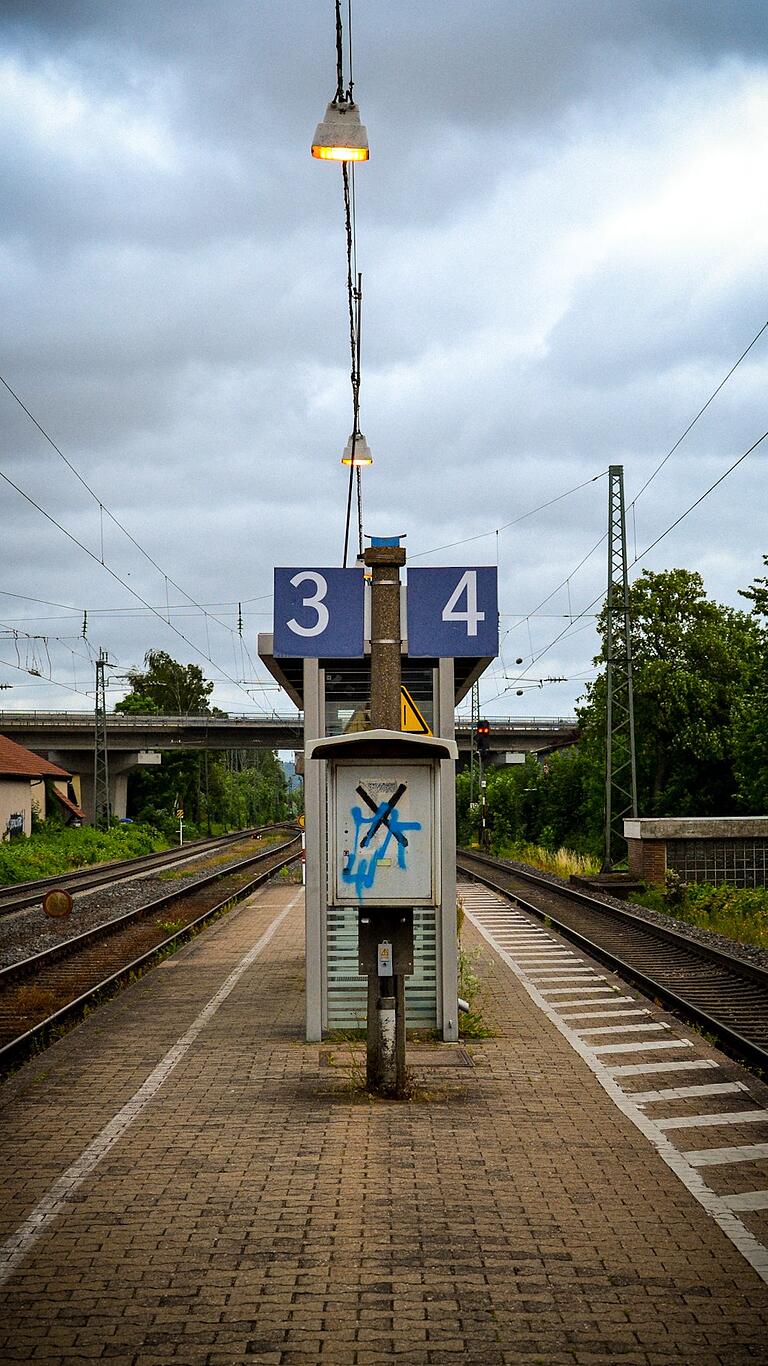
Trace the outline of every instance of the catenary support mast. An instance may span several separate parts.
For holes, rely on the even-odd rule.
[[[105,671],[109,663],[107,652],[101,649],[95,662],[96,678],[95,713],[94,782],[94,798],[93,823],[95,828],[105,830],[109,828],[111,812],[110,807],[109,776],[106,711],[106,690]]]
[[[632,653],[623,475],[623,466],[609,466],[608,533],[608,579],[606,609],[606,736],[605,811],[603,872],[612,871],[625,856],[626,848],[623,832],[623,819],[638,816],[632,668]]]

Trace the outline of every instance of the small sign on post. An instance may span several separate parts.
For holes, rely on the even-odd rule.
[[[407,634],[409,655],[423,657],[496,656],[498,652],[498,617],[497,570],[495,566],[409,569],[407,591]]]
[[[407,733],[412,733],[428,735],[432,735],[432,731],[407,688],[401,684],[400,693],[401,717],[400,731]]]
[[[323,658],[362,657],[364,652],[364,579],[362,569],[316,568],[276,568],[274,572],[274,653],[276,657],[305,657]]]
[[[378,943],[377,950],[377,971],[379,977],[388,977],[393,975],[393,960],[392,943],[386,939]]]

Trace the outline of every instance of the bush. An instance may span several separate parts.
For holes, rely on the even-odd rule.
[[[9,885],[56,875],[94,864],[128,858],[164,849],[168,843],[159,832],[150,826],[134,824],[130,826],[115,826],[105,833],[86,827],[32,834],[29,838],[0,846],[0,885]]]
[[[739,889],[729,885],[693,884],[680,883],[680,887],[675,886],[671,897],[668,890],[650,889],[636,898],[641,904],[672,915],[684,922],[716,932],[741,943],[768,946],[768,887]]]

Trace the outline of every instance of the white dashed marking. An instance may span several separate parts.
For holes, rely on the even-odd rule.
[[[757,1191],[747,1192],[722,1197],[725,1204],[733,1211],[747,1212],[768,1209],[768,1190],[761,1190]]]
[[[768,1118],[768,1110],[759,1109],[745,1111],[725,1113],[711,1113],[702,1115],[680,1116],[667,1119],[656,1119],[655,1122],[659,1128],[665,1131],[675,1129],[706,1127],[714,1127],[766,1122]]]
[[[745,1162],[760,1161],[768,1157],[768,1143],[725,1147],[683,1152],[682,1155],[691,1166],[696,1167],[737,1164]]]
[[[627,1093],[621,1087],[617,1078],[665,1072],[715,1068],[719,1065],[711,1058],[608,1065],[601,1058],[610,1055],[693,1048],[693,1042],[685,1038],[593,1044],[584,1036],[612,1032],[635,1032],[662,1027],[654,1024],[573,1029],[566,1021],[582,1017],[562,1014],[563,1010],[580,1006],[597,1007],[603,1002],[611,1007],[624,1002],[637,1007],[636,998],[614,994],[620,989],[599,987],[544,988],[534,979],[551,980],[534,971],[531,952],[516,955],[515,941],[508,934],[510,920],[498,908],[505,906],[502,897],[489,898],[487,891],[475,897],[472,884],[462,894],[467,917],[510,968],[534,1002],[590,1068],[601,1086],[625,1116],[646,1136],[669,1167],[759,1275],[768,1284],[768,1249],[744,1225],[737,1213],[768,1208],[768,1191],[754,1191],[719,1197],[700,1176],[698,1167],[762,1160],[768,1156],[768,1143],[726,1148],[680,1152],[666,1135],[666,1130],[768,1121],[768,1110],[759,1109],[718,1115],[692,1116],[654,1120],[641,1107],[656,1100],[688,1099],[694,1094],[721,1094],[732,1089],[727,1083],[720,1088],[672,1088],[672,1094],[661,1092]],[[516,925],[525,923],[518,912],[512,912]],[[600,1018],[603,1012],[592,1010],[586,1018]],[[574,992],[581,990],[580,998],[574,999]],[[619,1013],[606,1009],[605,1016]],[[749,1090],[739,1083],[735,1089]]]
[[[678,1071],[686,1071],[708,1069],[717,1069],[719,1065],[714,1059],[690,1059],[688,1060],[670,1060],[637,1064],[628,1064],[607,1068],[613,1077],[622,1077],[648,1075]]]
[[[640,1009],[585,1011],[574,1014],[561,1014],[561,1018],[570,1022],[580,1020],[590,1020],[623,1017],[636,1017],[649,1015],[649,1009]]]
[[[701,1097],[706,1097],[747,1091],[747,1086],[740,1082],[732,1082],[667,1088],[643,1092],[631,1093],[631,1097],[635,1104],[647,1104],[659,1101],[677,1100]]]

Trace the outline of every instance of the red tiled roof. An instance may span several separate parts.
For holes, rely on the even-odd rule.
[[[71,777],[69,773],[37,755],[3,735],[0,735],[0,776],[29,777],[52,777],[56,778]]]
[[[66,809],[76,817],[82,820],[86,819],[85,812],[64,794],[56,788],[53,788],[53,794]]]

